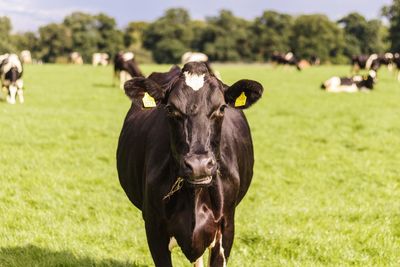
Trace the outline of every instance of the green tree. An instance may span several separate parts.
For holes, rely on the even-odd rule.
[[[316,14],[314,15],[304,15],[297,17],[292,28],[291,45],[292,50],[298,57],[307,59],[314,55],[320,57],[322,61],[334,60],[337,56],[341,60],[344,43],[344,38],[342,30],[338,26],[337,24],[329,20],[325,15]]]
[[[223,61],[253,60],[252,45],[252,38],[250,38],[251,30],[250,32],[251,23],[243,19],[234,16],[233,13],[227,10],[222,10],[219,15],[219,16],[207,18],[208,25],[202,34],[199,47],[209,56],[211,60]]]
[[[40,40],[40,45],[41,49],[39,53],[44,62],[55,62],[57,58],[61,56],[66,58],[72,50],[73,44],[71,31],[65,25],[53,23],[39,28]]]
[[[24,33],[19,33],[12,36],[12,42],[15,47],[17,51],[28,50],[31,52],[33,58],[37,58],[41,55],[39,53],[41,48],[40,45],[40,38],[38,34],[34,32],[26,32]]]
[[[384,6],[382,9],[382,14],[388,19],[390,24],[389,29],[389,39],[391,43],[391,50],[395,52],[399,52],[400,50],[400,0],[393,0],[392,4],[388,6]]]
[[[351,56],[359,54],[363,54],[380,53],[384,52],[387,48],[387,42],[385,41],[386,37],[384,33],[382,22],[379,20],[371,20],[369,21],[364,17],[358,13],[351,13],[338,21],[339,25],[343,28],[345,36],[345,41],[344,54],[347,56]]]
[[[190,22],[190,17],[188,13],[185,9],[178,8],[176,9],[170,9],[160,18],[146,28],[143,33],[143,43],[144,47],[152,51],[154,59],[159,63],[179,63],[182,54],[186,52],[189,48],[193,38],[192,30],[188,26]]]
[[[14,48],[11,43],[11,39],[10,34],[11,34],[12,26],[10,19],[8,17],[4,16],[5,17],[0,17],[0,54],[9,53],[13,51],[15,49]]]
[[[143,44],[143,35],[145,30],[149,27],[149,23],[140,21],[138,22],[130,22],[126,28],[125,27],[124,36],[124,44],[126,48],[131,49],[138,49],[142,48]]]
[[[122,50],[124,46],[123,39],[123,32],[118,29],[116,22],[114,18],[110,17],[103,13],[100,13],[93,18],[96,20],[96,28],[98,32],[99,36],[97,43],[97,52],[103,52],[108,53],[112,57],[121,50]]]
[[[72,37],[72,46],[73,50],[79,52],[82,56],[85,62],[90,61],[93,53],[97,52],[98,48],[97,46],[99,42],[101,37],[98,31],[97,26],[96,19],[92,15],[80,12],[75,12],[65,18],[63,24],[66,27],[71,31]]]
[[[273,52],[288,52],[290,49],[290,38],[292,30],[293,19],[290,15],[284,14],[279,13],[274,11],[265,11],[261,16],[256,18],[252,25],[251,29],[254,34],[254,46],[253,51],[257,56],[258,60],[268,60]]]

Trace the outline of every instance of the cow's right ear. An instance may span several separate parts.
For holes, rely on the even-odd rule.
[[[153,98],[156,103],[157,103],[163,100],[165,96],[165,91],[155,82],[149,79],[142,77],[137,77],[125,82],[124,86],[125,94],[133,101],[143,101],[144,106],[146,107],[145,103],[143,99],[146,93]]]

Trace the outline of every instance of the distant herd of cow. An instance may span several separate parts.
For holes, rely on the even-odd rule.
[[[388,53],[384,54],[375,54],[354,56],[351,60],[353,77],[342,77],[334,76],[324,82],[320,87],[328,92],[349,92],[368,91],[372,90],[376,81],[377,73],[381,66],[387,66],[390,71],[397,70],[397,78],[400,82],[400,53]],[[2,91],[8,103],[14,104],[18,95],[20,103],[24,103],[22,74],[23,72],[23,63],[27,64],[34,63],[42,63],[31,59],[32,58],[29,50],[23,50],[19,57],[15,54],[10,54],[0,55],[0,73],[2,85]],[[131,52],[121,52],[114,56],[114,76],[120,80],[120,88],[123,88],[124,83],[134,77],[144,77],[135,60],[135,55]],[[287,53],[273,53],[271,57],[272,64],[277,65],[286,65],[293,66],[300,71],[305,68],[314,65],[319,65],[321,60],[316,56],[309,57],[309,60],[299,60],[292,52]],[[197,52],[187,52],[182,57],[182,65],[191,62],[205,62],[211,72],[210,64],[207,55]],[[111,62],[108,53],[94,53],[92,57],[92,66],[106,66]],[[83,64],[82,56],[77,52],[72,52],[69,57],[69,62],[73,64]],[[368,75],[364,76],[358,75],[359,70],[368,70]],[[220,74],[214,70],[213,73],[217,78],[221,79]]]

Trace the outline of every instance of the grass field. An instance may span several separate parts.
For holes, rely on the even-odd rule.
[[[243,77],[260,81],[267,90],[262,100],[246,112],[251,126],[255,147],[255,173],[252,186],[236,212],[236,238],[228,266],[400,266],[400,84],[385,70],[381,70],[376,90],[368,94],[327,94],[318,89],[321,82],[330,76],[348,74],[350,68],[346,66],[328,66],[308,69],[300,73],[292,69],[275,69],[261,65],[222,65],[217,67],[226,83],[230,84]],[[26,104],[13,106],[0,101],[0,266],[152,266],[140,212],[131,205],[120,187],[116,171],[115,154],[119,132],[130,103],[119,88],[111,87],[111,68],[94,68],[90,66],[68,66],[45,65],[41,66],[25,66]],[[190,266],[179,250],[174,250],[173,259],[176,266]],[[153,70],[167,70],[167,66],[148,66],[142,68],[148,74]]]

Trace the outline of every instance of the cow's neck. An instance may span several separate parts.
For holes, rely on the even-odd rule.
[[[220,228],[223,220],[223,198],[222,189],[219,177],[216,177],[211,186],[207,187],[201,187],[194,188],[186,185],[170,199],[166,206],[166,213],[168,218],[169,232],[171,236],[175,238],[185,254],[194,251],[200,252],[205,250],[213,241],[217,232]]]

